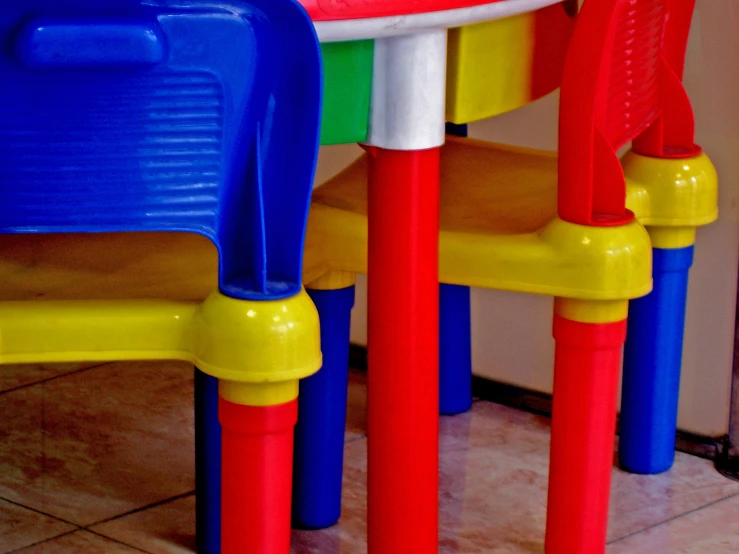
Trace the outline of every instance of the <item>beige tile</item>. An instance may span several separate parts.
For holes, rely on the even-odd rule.
[[[110,364],[34,386],[0,395],[0,411],[3,415],[0,439],[0,496],[80,525],[91,524],[192,490],[194,485],[193,409],[192,405],[193,367],[180,363],[137,363]]]
[[[0,499],[0,554],[5,554],[18,549],[49,539],[76,529],[73,525],[58,520],[38,513]]]
[[[366,552],[366,477],[367,473],[366,460],[366,439],[358,439],[346,445],[345,450],[345,464],[343,478],[343,490],[342,513],[339,523],[328,529],[317,531],[293,531],[291,554],[362,554]]]
[[[349,375],[349,379],[347,409],[347,415],[345,441],[353,440],[366,435],[367,423],[366,415],[367,403],[366,380],[366,372],[354,370],[350,370]]]
[[[126,554],[139,553],[141,551],[90,533],[85,531],[79,531],[74,533],[44,542],[18,551],[17,554]]]
[[[449,418],[441,418],[440,459],[440,553],[491,554],[543,554],[550,423],[548,419],[486,402],[476,402],[471,413]],[[670,518],[739,492],[739,484],[727,480],[716,473],[709,462],[678,453],[675,469],[670,474],[650,477],[630,475],[614,468],[609,536],[611,540],[649,527]],[[328,531],[294,533],[294,554],[365,553],[366,479],[366,440],[359,440],[346,445],[343,514],[341,524]]]
[[[195,529],[195,496],[190,496],[171,501],[112,521],[94,526],[89,528],[97,533],[144,550],[153,554],[184,554],[196,552]]]
[[[19,387],[28,385],[83,369],[102,365],[98,362],[81,362],[77,363],[47,364],[24,364],[4,365],[0,366],[0,392],[7,391]]]
[[[735,496],[689,514],[674,519],[645,531],[630,536],[609,546],[607,554],[732,554],[739,551],[739,497]]]
[[[712,462],[682,453],[677,453],[675,467],[670,471],[660,475],[647,476],[630,474],[619,470],[614,471],[609,539],[614,540],[637,531],[697,509],[739,492],[739,484],[724,477],[716,471]]]

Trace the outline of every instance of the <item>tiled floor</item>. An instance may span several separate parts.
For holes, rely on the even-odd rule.
[[[179,363],[124,363],[93,366],[78,365],[1,368],[0,378],[0,554],[121,553],[176,554],[194,552],[194,498],[192,410],[192,368]],[[471,414],[441,419],[441,553],[530,554],[543,552],[549,423],[548,419],[485,402],[476,402]],[[655,477],[633,476],[614,469],[609,554],[731,553],[739,550],[739,484],[721,477],[707,461],[680,454],[673,472]],[[293,554],[361,554],[365,552],[366,406],[363,376],[353,373],[346,441],[344,515],[340,524],[323,532],[294,532]]]

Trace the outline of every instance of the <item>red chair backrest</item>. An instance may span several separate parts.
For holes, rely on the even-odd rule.
[[[634,217],[625,207],[626,194],[624,177],[616,151],[633,140],[636,152],[653,157],[678,157],[695,155],[699,150],[693,143],[694,119],[690,103],[681,83],[688,34],[695,0],[587,0],[578,18],[565,65],[562,85],[560,111],[559,214],[562,219],[579,224],[601,226],[624,224]]]

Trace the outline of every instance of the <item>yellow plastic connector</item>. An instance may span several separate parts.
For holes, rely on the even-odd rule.
[[[62,235],[47,237],[0,236],[0,276],[6,285],[0,293],[0,364],[23,363],[176,359],[190,362],[220,381],[221,395],[234,402],[255,406],[279,404],[297,398],[298,380],[314,373],[321,365],[318,312],[305,291],[284,300],[256,301],[233,299],[215,291],[202,300],[203,291],[213,290],[217,266],[213,246],[194,234],[136,234],[84,235]],[[169,259],[177,272],[164,267]],[[150,296],[164,299],[126,300]]]
[[[716,171],[708,156],[703,154],[691,158],[673,159],[652,158],[629,152],[624,156],[622,163],[627,181],[627,204],[645,226],[652,227],[674,227],[693,228],[711,223],[718,218],[718,181]],[[677,242],[687,240],[687,234]]]
[[[556,314],[569,320],[586,323],[600,324],[618,322],[627,319],[628,315],[628,301],[624,300],[604,301],[597,301],[561,298],[556,298],[555,303],[554,310]]]

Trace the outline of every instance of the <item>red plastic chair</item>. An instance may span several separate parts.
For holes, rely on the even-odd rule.
[[[588,226],[614,226],[630,222],[634,216],[625,206],[626,191],[623,171],[616,151],[632,140],[638,154],[660,157],[691,157],[700,150],[693,143],[694,118],[681,81],[681,69],[694,0],[587,0],[579,17],[564,72],[560,113],[558,208],[561,219]],[[627,321],[599,324],[576,322],[555,314],[554,335],[557,340],[546,547],[548,554],[593,554],[605,551],[619,369]]]

